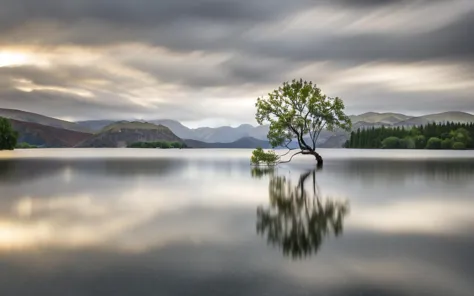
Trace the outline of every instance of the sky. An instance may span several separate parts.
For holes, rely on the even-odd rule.
[[[108,119],[175,119],[194,126],[203,125],[211,126],[246,123],[255,124],[255,100],[278,87],[284,82],[301,78],[315,83],[329,96],[344,99],[347,114],[358,114],[369,111],[398,112],[414,115],[448,111],[474,112],[474,0],[177,0],[0,0],[0,107],[20,109],[69,120]]]

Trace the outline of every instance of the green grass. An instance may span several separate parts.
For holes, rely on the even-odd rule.
[[[15,148],[16,149],[31,149],[38,148],[38,146],[32,145],[28,143],[24,142],[20,143],[18,143]]]

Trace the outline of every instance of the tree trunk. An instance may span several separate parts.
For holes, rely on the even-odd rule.
[[[303,151],[302,154],[307,155],[312,155],[316,158],[317,162],[317,167],[320,168],[323,166],[323,159],[320,154],[312,150]]]
[[[323,165],[323,159],[320,154],[319,154],[316,152],[314,152],[314,155],[317,161],[317,167],[322,167]]]

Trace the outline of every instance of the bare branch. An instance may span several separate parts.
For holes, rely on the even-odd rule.
[[[315,130],[313,136],[313,149],[316,149],[316,144],[320,134],[327,124],[328,123],[326,123],[322,125],[319,130]]]
[[[290,161],[294,158],[293,157],[299,154],[303,154],[303,151],[299,151],[301,152],[298,152],[292,155],[290,159],[287,161],[282,161],[279,163],[287,163],[292,162]]]
[[[292,151],[297,149],[299,148],[290,148],[287,146],[285,147],[290,150],[285,153],[279,156],[280,158],[286,156],[287,155]]]

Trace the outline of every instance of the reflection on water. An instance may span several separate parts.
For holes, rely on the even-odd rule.
[[[269,192],[270,208],[265,208],[261,206],[257,208],[257,232],[266,238],[269,244],[281,247],[284,255],[290,256],[294,259],[305,257],[318,252],[323,241],[331,233],[337,236],[342,235],[344,217],[348,214],[349,210],[348,202],[329,199],[324,199],[316,182],[316,169],[302,174],[295,187],[285,176],[275,176],[272,168],[254,168],[252,171],[254,176],[261,176],[270,173]],[[306,187],[309,177],[312,177],[312,190],[308,191]]]
[[[248,160],[251,150],[188,150],[172,151],[120,149],[39,149],[0,154],[0,295],[12,296],[179,295],[364,295],[377,296],[394,295],[471,296],[474,289],[474,226],[474,152],[417,152],[420,159],[398,152],[327,150],[324,169],[313,172],[314,162],[302,157],[275,170],[250,171]]]

